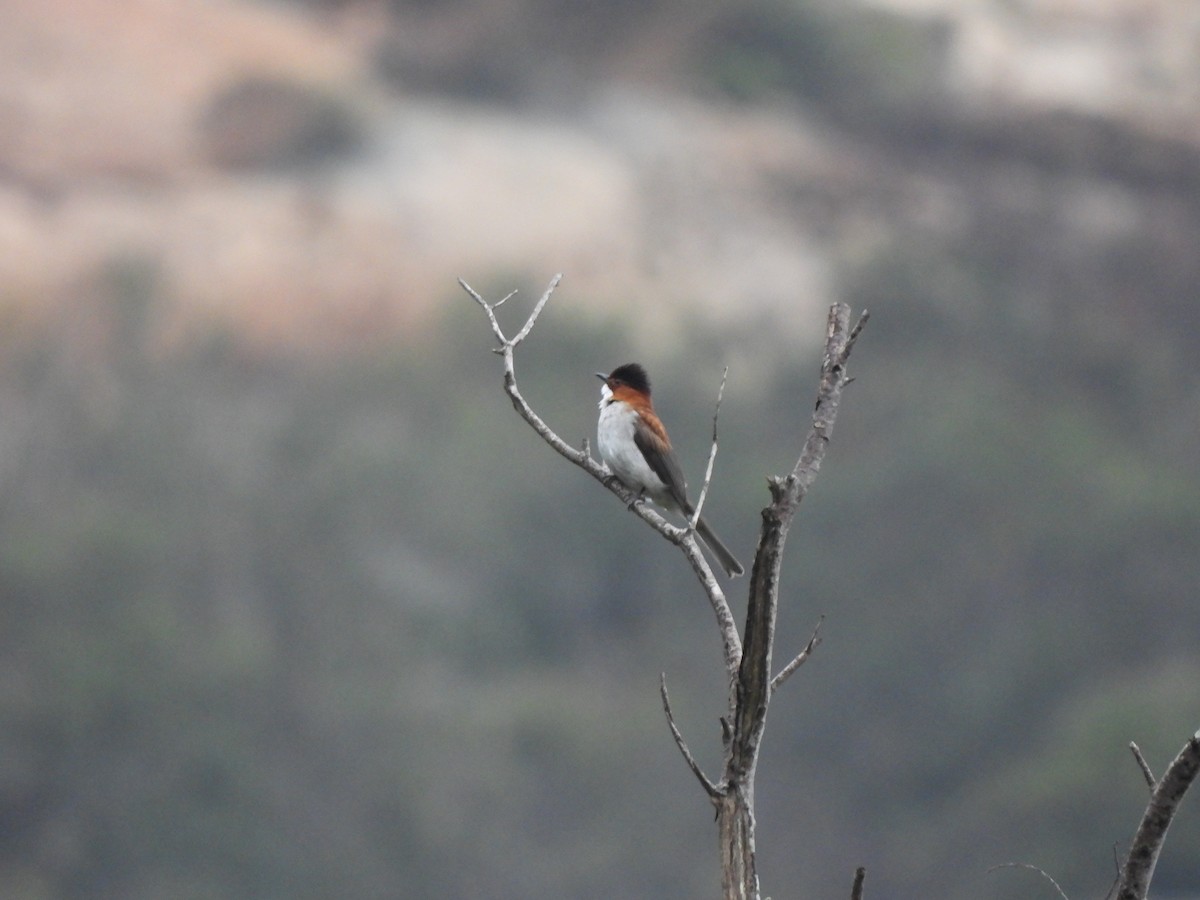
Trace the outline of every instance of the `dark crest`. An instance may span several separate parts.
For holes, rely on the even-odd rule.
[[[610,385],[624,384],[648,396],[650,392],[650,385],[648,377],[641,365],[634,363],[622,365],[612,371],[607,379]]]

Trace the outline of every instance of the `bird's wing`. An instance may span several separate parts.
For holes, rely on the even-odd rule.
[[[634,440],[650,467],[665,485],[677,504],[686,514],[690,515],[692,508],[687,496],[686,481],[675,455],[669,443],[651,429],[643,420],[639,419],[634,428]]]

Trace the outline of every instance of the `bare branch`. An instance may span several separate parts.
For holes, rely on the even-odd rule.
[[[736,679],[743,652],[742,642],[732,610],[706,556],[699,546],[694,532],[686,528],[677,528],[659,518],[664,527],[653,526],[669,540],[680,548],[707,595],[715,616],[722,641],[726,669],[731,682]]]
[[[771,681],[770,688],[772,695],[799,667],[804,664],[821,641],[819,632],[824,619],[822,614],[805,648],[780,671]]]
[[[743,652],[742,643],[731,608],[705,554],[701,549],[694,533],[685,528],[677,528],[660,519],[662,527],[651,524],[670,541],[679,547],[705,592],[715,616],[721,637],[726,668],[731,680],[735,679]]]
[[[989,868],[986,872],[990,873],[1002,868],[1022,868],[1031,870],[1036,872],[1044,878],[1052,885],[1063,900],[1069,900],[1068,896],[1054,878],[1039,867],[1025,863],[1015,863],[1011,862],[996,865]]]
[[[1161,780],[1156,785],[1127,855],[1117,892],[1117,900],[1145,900],[1163,841],[1180,802],[1191,784],[1200,772],[1200,732],[1196,732],[1189,740],[1167,769]]]
[[[495,309],[499,304],[489,304],[460,277],[459,284],[482,308],[501,346],[495,350],[504,357],[504,384],[514,408],[555,451],[577,465],[602,482],[609,478],[609,472],[587,454],[572,447],[563,440],[535,413],[522,396],[516,384],[514,349],[529,333],[561,279],[561,274],[555,276],[517,336],[511,339],[506,337],[495,315]],[[628,502],[633,499],[627,490],[613,491]],[[512,296],[511,292],[505,299]]]
[[[677,747],[683,756],[684,760],[709,796],[714,799],[721,798],[722,792],[703,772],[689,750],[674,720],[667,690],[665,673],[660,673],[660,693],[667,722]]]
[[[851,900],[862,900],[863,896],[863,889],[865,878],[865,868],[860,866],[856,869],[855,876],[852,888]]]
[[[702,508],[706,498],[712,475],[718,448],[717,428],[719,411],[728,373],[728,365],[724,369],[716,401],[713,418],[712,437],[710,450],[704,478],[692,516],[690,520],[689,527],[694,530],[700,517]]]
[[[1151,792],[1153,792],[1157,784],[1157,780],[1136,743],[1131,741],[1129,746],[1139,766]]]
[[[514,338],[506,338],[495,314],[496,307],[511,297],[511,293],[498,303],[491,305],[460,277],[459,284],[482,308],[500,345],[493,350],[504,358],[504,388],[517,412],[555,451],[599,481],[635,514],[666,539],[680,548],[703,586],[714,612],[722,638],[726,666],[731,678],[735,677],[742,654],[742,645],[731,609],[708,563],[698,545],[692,529],[674,526],[646,504],[637,502],[637,496],[626,488],[600,461],[592,458],[588,442],[584,440],[582,449],[578,450],[566,443],[534,412],[519,390],[515,372],[515,348],[529,334],[562,278],[560,273],[553,278],[524,325]]]

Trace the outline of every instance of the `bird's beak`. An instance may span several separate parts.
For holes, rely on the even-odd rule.
[[[603,381],[607,381],[608,377],[606,374],[597,372],[596,375],[599,378]]]

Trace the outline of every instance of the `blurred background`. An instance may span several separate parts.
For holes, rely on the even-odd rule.
[[[542,444],[510,410],[484,316],[454,282],[460,276],[492,299],[521,290],[500,312],[516,328],[555,271],[567,276],[517,360],[525,395],[561,435],[576,443],[595,430],[596,372],[636,358],[647,366],[693,485],[700,482],[720,370],[730,365],[710,520],[748,564],[769,476],[791,469],[812,408],[826,306],[837,300],[872,309],[829,457],[791,535],[776,658],[789,658],[824,614],[824,644],[773,704],[758,776],[759,861],[765,896],[847,897],[855,866],[866,865],[869,897],[1052,898],[1052,886],[1008,861],[1042,866],[1074,897],[1102,897],[1147,801],[1128,741],[1160,772],[1200,722],[1200,5],[1169,0],[610,0],[9,0],[0,12],[0,897],[71,898],[716,897],[719,884],[712,810],[670,741],[656,684],[666,671],[678,720],[702,766],[716,774],[724,693],[719,634],[682,558]],[[1157,869],[1156,897],[1200,897],[1200,814],[1188,799]],[[744,580],[730,587],[736,613],[744,613]]]

